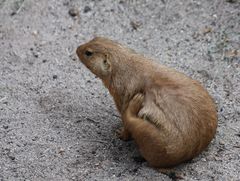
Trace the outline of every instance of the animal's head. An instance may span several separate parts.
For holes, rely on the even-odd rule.
[[[113,48],[118,44],[106,38],[103,38],[97,37],[92,40],[78,47],[76,52],[81,62],[93,73],[97,76],[103,79],[107,77],[111,74],[112,70],[112,54]]]
[[[76,52],[81,62],[93,73],[97,76],[102,79],[104,79],[110,76],[112,72],[116,72],[117,70],[115,69],[120,69],[122,65],[127,64],[129,64],[127,62],[123,63],[123,61],[127,59],[127,55],[128,55],[135,52],[134,51],[116,42],[106,38],[100,37],[96,37],[90,41],[78,47]]]

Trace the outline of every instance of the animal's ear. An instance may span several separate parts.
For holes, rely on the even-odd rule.
[[[108,54],[107,56],[106,54],[102,62],[102,68],[104,71],[105,72],[110,72],[111,70],[111,64],[109,58]]]

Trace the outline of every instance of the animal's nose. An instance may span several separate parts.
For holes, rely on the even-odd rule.
[[[79,46],[76,51],[77,55],[80,56],[82,48],[82,46]]]

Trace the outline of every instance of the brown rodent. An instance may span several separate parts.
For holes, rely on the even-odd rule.
[[[93,73],[102,80],[104,84],[109,90],[122,117],[123,125],[123,129],[118,131],[120,139],[127,140],[131,137],[134,139],[138,146],[142,155],[152,167],[166,168],[171,167],[191,159],[196,156],[207,147],[215,135],[217,126],[217,116],[214,102],[205,89],[198,82],[175,70],[159,64],[112,40],[100,37],[97,37],[87,43],[82,45],[77,48],[77,54],[82,63]]]

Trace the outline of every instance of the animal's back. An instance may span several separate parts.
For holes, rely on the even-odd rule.
[[[150,84],[146,88],[144,104],[138,115],[156,126],[159,130],[160,134],[164,139],[167,152],[176,155],[179,150],[179,157],[183,157],[185,159],[190,159],[197,155],[209,144],[213,137],[214,137],[217,125],[217,119],[215,107],[213,101],[205,89],[196,81],[186,76],[171,69],[164,69],[167,70],[165,73],[166,80],[162,80],[158,79],[157,72]],[[161,78],[163,73],[161,72]],[[175,76],[171,75],[175,74]]]

